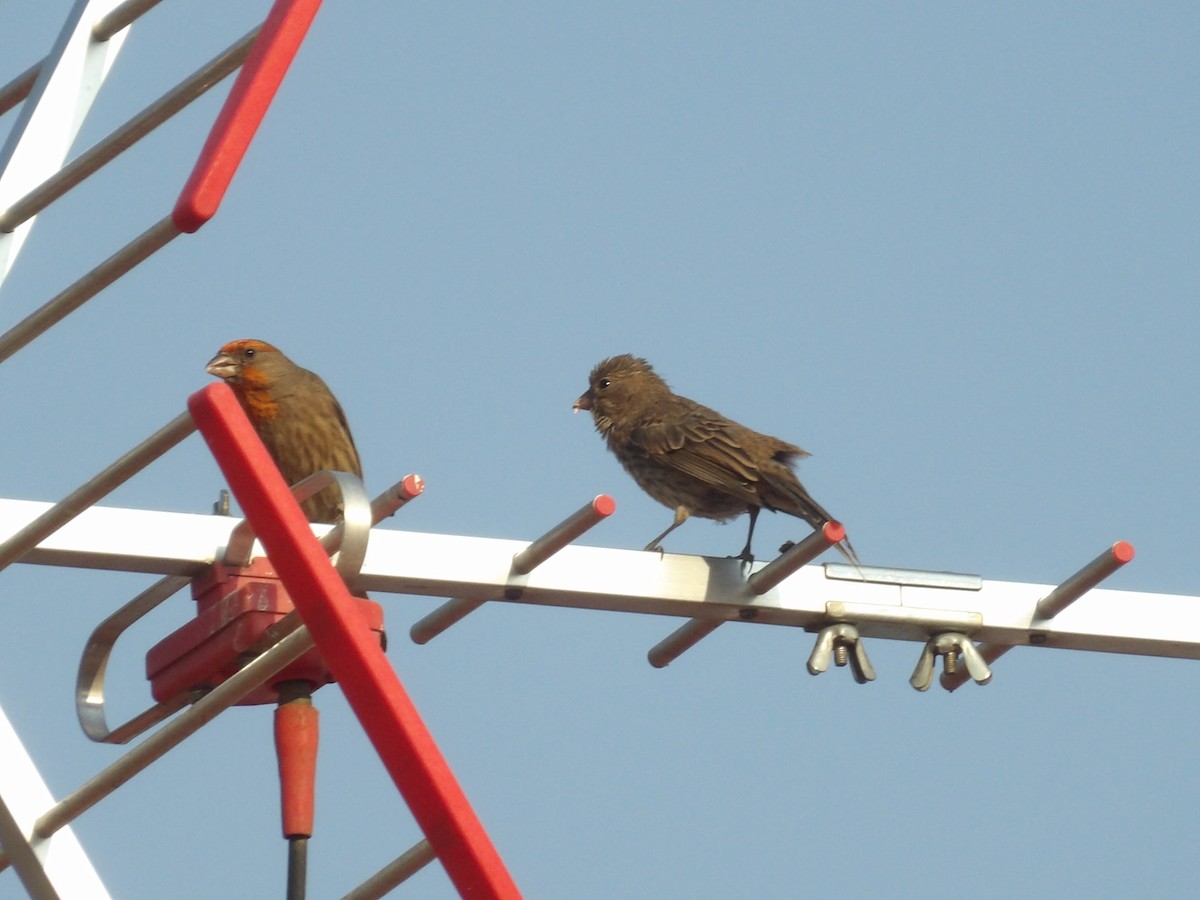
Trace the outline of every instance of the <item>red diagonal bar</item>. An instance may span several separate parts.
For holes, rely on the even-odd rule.
[[[312,532],[307,520],[232,393],[225,384],[214,384],[190,396],[188,408],[298,610],[368,736],[460,895],[473,898],[520,898],[516,886],[390,664],[356,608],[350,594]]]
[[[172,221],[181,232],[193,233],[214,215],[234,175],[306,33],[321,4],[321,0],[276,0],[264,22],[259,36],[247,57],[215,122],[198,160],[173,210]]]

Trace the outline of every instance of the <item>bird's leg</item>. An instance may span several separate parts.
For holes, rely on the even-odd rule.
[[[751,565],[754,561],[754,557],[751,551],[753,533],[758,515],[760,511],[760,507],[756,506],[750,506],[748,510],[750,520],[747,541],[742,551],[735,558],[742,560],[744,565]]]
[[[675,512],[673,523],[665,530],[644,547],[644,551],[658,551],[661,555],[664,551],[661,545],[661,541],[669,534],[685,522],[691,513],[686,506],[680,505]]]

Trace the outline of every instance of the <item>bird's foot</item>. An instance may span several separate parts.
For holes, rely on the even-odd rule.
[[[779,551],[782,554],[793,548],[797,544],[793,541],[789,540],[786,541],[780,546]]]
[[[656,541],[653,541],[644,547],[644,552],[659,552],[660,557],[664,555],[665,551],[662,545]]]
[[[741,568],[745,570],[752,566],[755,560],[755,556],[747,550],[743,550],[740,554],[734,555],[727,558],[740,560],[742,564]]]

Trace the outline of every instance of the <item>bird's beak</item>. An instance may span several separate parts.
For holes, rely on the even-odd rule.
[[[233,358],[225,354],[218,354],[206,365],[206,372],[210,374],[223,379],[227,379],[235,375],[238,371],[238,364]]]
[[[592,402],[589,393],[582,394],[575,402],[572,407],[574,414],[582,410],[592,410]]]

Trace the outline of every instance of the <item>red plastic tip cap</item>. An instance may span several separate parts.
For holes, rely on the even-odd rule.
[[[825,523],[822,529],[822,533],[826,539],[832,544],[838,543],[845,539],[846,533],[844,526],[838,522],[830,521]]]
[[[410,474],[403,479],[401,485],[405,495],[409,500],[422,494],[425,488],[425,483],[422,477],[416,474]]]
[[[592,507],[595,513],[602,517],[608,517],[614,513],[616,506],[615,501],[610,495],[602,494],[596,497],[592,503]]]
[[[1135,550],[1132,544],[1126,541],[1118,541],[1113,546],[1111,551],[1113,559],[1122,565],[1132,561],[1135,555]]]

